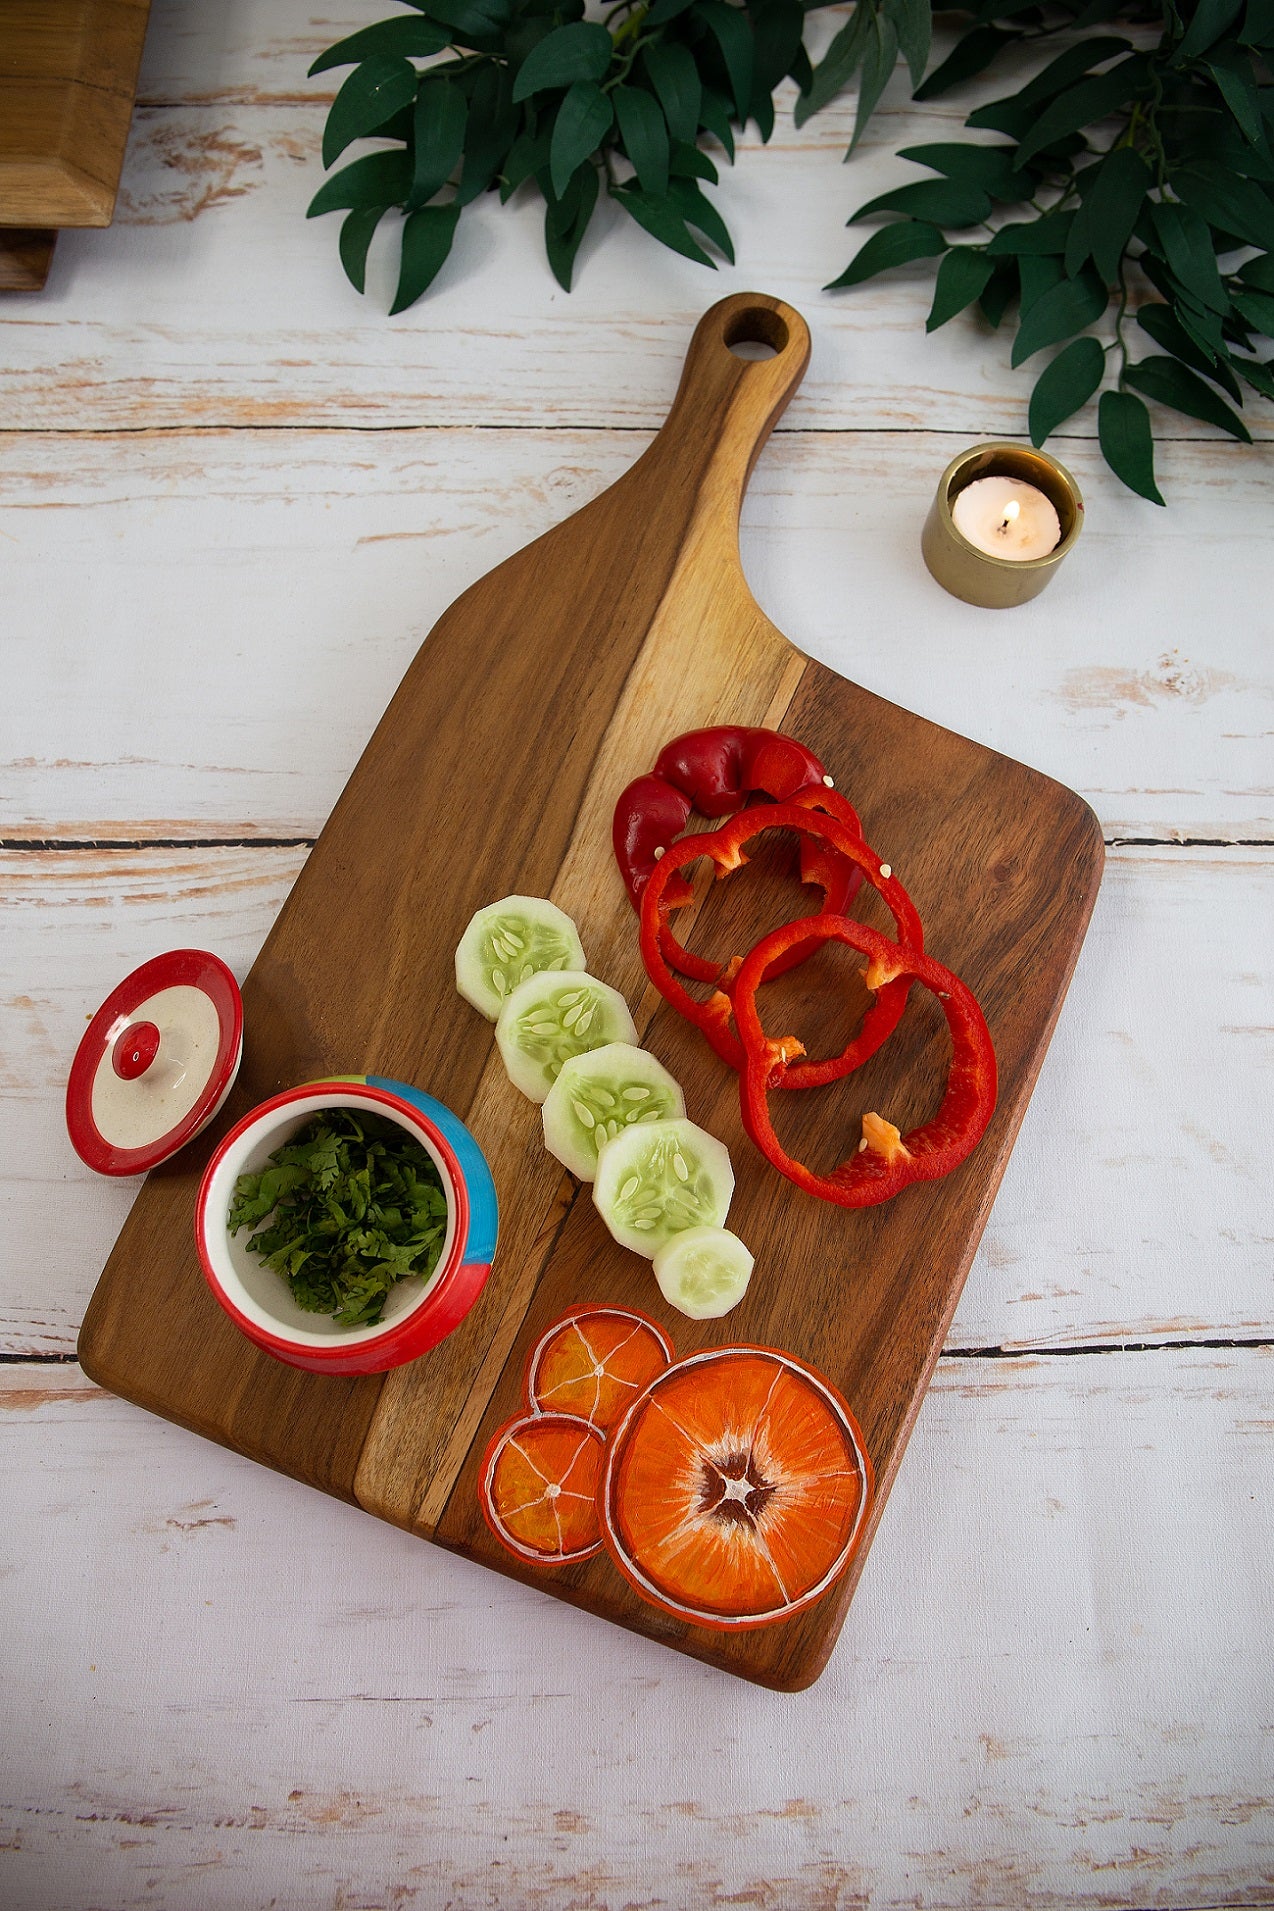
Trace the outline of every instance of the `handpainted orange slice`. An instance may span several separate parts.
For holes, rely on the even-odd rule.
[[[846,1568],[861,1534],[871,1497],[871,1467],[859,1430],[844,1400],[825,1379],[787,1354],[764,1348],[729,1346],[688,1355],[657,1376],[612,1435],[600,1503],[604,1542],[618,1568],[644,1598],[676,1617],[709,1627],[740,1630],[785,1620],[822,1596]]]
[[[579,1307],[553,1324],[538,1342],[528,1362],[526,1392],[532,1411],[575,1414],[605,1434],[614,1426],[652,1379],[670,1363],[674,1351],[665,1334],[654,1323],[636,1312],[610,1307]]]
[[[494,1436],[485,1455],[480,1476],[479,1499],[488,1524],[504,1546],[519,1557],[543,1566],[566,1564],[589,1558],[602,1547],[596,1499],[606,1451],[602,1433],[581,1419],[561,1414],[528,1414],[506,1423]]]

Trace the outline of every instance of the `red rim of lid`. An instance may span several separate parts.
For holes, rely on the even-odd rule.
[[[66,1097],[66,1123],[71,1142],[80,1158],[98,1173],[122,1176],[145,1172],[162,1162],[195,1136],[222,1101],[237,1072],[242,1046],[243,1012],[239,988],[231,969],[216,955],[197,949],[178,949],[153,958],[123,978],[94,1015],[78,1047],[69,1076]],[[102,1135],[92,1117],[92,1092],[98,1069],[108,1063],[112,1045],[109,1031],[159,990],[182,985],[198,988],[210,999],[218,1015],[219,1043],[207,1081],[192,1107],[173,1128],[141,1147],[126,1149],[115,1146]]]

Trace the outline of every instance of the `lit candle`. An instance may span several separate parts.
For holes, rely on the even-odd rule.
[[[1047,453],[1013,442],[990,442],[960,453],[942,474],[922,532],[922,551],[928,571],[947,591],[969,603],[990,608],[1005,608],[1028,601],[1046,586],[1080,534],[1084,512],[1082,496],[1070,473]]]
[[[987,554],[1015,561],[1026,561],[1045,556],[1056,548],[1062,534],[1058,513],[1049,498],[1036,487],[1012,476],[979,478],[964,488],[952,502],[952,520],[957,530],[972,544]]]

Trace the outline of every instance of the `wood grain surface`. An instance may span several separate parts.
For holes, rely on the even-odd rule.
[[[492,1163],[503,1213],[495,1275],[471,1316],[435,1355],[385,1378],[331,1383],[284,1369],[237,1343],[197,1278],[190,1224],[192,1195],[209,1142],[154,1175],[126,1225],[83,1324],[80,1359],[103,1385],[444,1544],[511,1570],[478,1516],[473,1469],[494,1424],[516,1408],[529,1337],[581,1300],[651,1305],[650,1270],[610,1242],[588,1202],[542,1147],[537,1110],[511,1093],[484,1027],[452,1003],[447,971],[460,930],[481,903],[512,891],[549,894],[583,924],[591,966],[637,1004],[642,1037],[674,1067],[695,1116],[730,1143],[740,1179],[732,1216],[764,1272],[725,1333],[673,1320],[678,1351],[737,1338],[787,1348],[829,1374],[855,1405],[879,1481],[878,1517],[965,1276],[1074,965],[1100,876],[1102,834],[1086,804],[1048,779],[912,716],[802,658],[755,605],[739,564],[737,526],[747,476],[809,357],[805,323],[781,302],[745,293],[719,303],[697,327],[670,420],[634,467],[594,503],[470,589],[432,632],[365,752],[245,986],[245,1014],[256,1035],[230,1114],[292,1082],[362,1068],[425,1084],[464,1116]],[[722,720],[782,726],[811,745],[859,800],[868,837],[898,866],[925,918],[929,942],[981,995],[996,1040],[1002,1091],[996,1120],[971,1166],[882,1208],[852,1215],[790,1195],[742,1138],[732,1079],[643,984],[632,919],[611,864],[609,820],[617,792],[680,730]],[[552,1576],[552,1591],[754,1679],[793,1689],[817,1676],[838,1631],[854,1578],[794,1622],[734,1637],[664,1620],[597,1563]],[[923,1117],[942,1081],[933,1018],[920,1013],[853,1086],[905,1129]],[[746,948],[779,902],[755,881],[731,886],[702,910],[696,932]],[[784,1130],[802,1157],[847,1153],[854,1115],[820,1095],[795,1097]],[[812,963],[783,1001],[799,1028],[828,1015]],[[774,349],[764,361],[736,356],[730,346],[756,340]],[[140,1341],[131,1325],[144,1294],[151,1331]]]

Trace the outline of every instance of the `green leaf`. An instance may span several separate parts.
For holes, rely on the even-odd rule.
[[[689,180],[674,178],[669,185],[668,198],[688,226],[693,227],[716,245],[730,264],[735,262],[733,243],[729,232],[719,212],[706,197],[697,184]]]
[[[746,14],[739,8],[725,4],[723,0],[696,0],[695,17],[704,22],[717,42],[729,78],[737,116],[742,120],[746,117],[752,95],[753,75],[753,52],[752,33]]]
[[[682,14],[693,4],[695,0],[655,0],[655,4],[651,6],[646,17],[646,24],[652,26],[661,25]]]
[[[1243,8],[1243,0],[1198,0],[1189,26],[1177,50],[1176,59],[1177,64],[1202,55],[1227,32],[1237,19]]]
[[[343,222],[339,242],[339,254],[342,266],[350,282],[361,295],[365,290],[365,274],[367,253],[375,230],[388,207],[359,207],[349,212]]]
[[[998,329],[1011,302],[1016,294],[1018,285],[1018,274],[1016,266],[1012,261],[1003,260],[996,263],[990,280],[978,302],[980,311],[992,329]]]
[[[506,204],[516,190],[529,178],[547,169],[552,127],[551,122],[545,122],[534,133],[525,130],[518,135],[506,156],[502,169],[501,201]]]
[[[643,88],[621,85],[614,89],[613,101],[623,146],[634,167],[640,187],[657,198],[666,194],[669,174],[669,137],[663,113],[656,99]]]
[[[540,91],[552,88],[565,88],[580,80],[601,81],[611,62],[613,47],[611,35],[601,23],[576,21],[557,28],[538,43],[524,61],[514,81],[512,100],[517,103]]]
[[[1086,336],[1075,339],[1051,361],[1037,381],[1030,400],[1029,427],[1032,441],[1038,448],[1067,419],[1088,402],[1101,384],[1105,369],[1105,354],[1097,339]]]
[[[336,67],[357,63],[374,54],[404,57],[428,57],[442,51],[449,44],[449,33],[423,17],[389,19],[361,29],[330,47],[316,59],[308,70],[311,77]]]
[[[1118,478],[1132,491],[1154,503],[1163,505],[1164,501],[1155,484],[1153,443],[1149,415],[1144,403],[1131,392],[1107,391],[1100,396],[1098,416],[1099,443],[1107,463]]]
[[[935,227],[919,220],[905,220],[887,226],[872,234],[843,273],[823,289],[828,290],[851,286],[872,277],[881,272],[920,258],[936,256],[948,250],[946,238]]]
[[[1274,365],[1263,361],[1236,358],[1232,361],[1247,384],[1267,399],[1274,400]]]
[[[672,145],[669,166],[670,174],[674,177],[701,179],[713,184],[719,183],[719,176],[716,168],[710,157],[693,145],[678,141]]]
[[[1274,337],[1274,296],[1258,291],[1250,291],[1234,294],[1233,305],[1242,317],[1255,331],[1268,337]]]
[[[375,54],[361,63],[343,83],[329,111],[323,133],[322,162],[328,169],[353,141],[373,132],[395,113],[411,103],[415,96],[417,81],[416,69],[407,60]]]
[[[323,183],[307,209],[307,218],[319,216],[333,210],[402,204],[410,188],[412,169],[411,156],[405,151],[376,152],[356,160]]]
[[[1052,101],[1038,117],[1031,129],[1020,141],[1017,158],[1019,166],[1056,142],[1114,113],[1128,102],[1146,82],[1148,62],[1144,56],[1134,55],[1121,61],[1108,72],[1082,81]]]
[[[468,111],[468,103],[460,87],[450,79],[439,77],[422,80],[416,97],[415,112],[415,162],[409,205],[410,210],[421,208],[447,182],[462,156]]]
[[[1240,397],[1238,385],[1225,360],[1216,361],[1191,338],[1172,309],[1166,304],[1150,304],[1141,307],[1136,314],[1138,325],[1163,350],[1221,385],[1237,402]]]
[[[959,181],[941,178],[914,182],[881,195],[859,208],[847,223],[851,224],[883,212],[896,212],[946,227],[964,228],[984,223],[991,211],[991,200],[980,187]]]
[[[860,67],[867,49],[870,24],[870,8],[856,4],[853,14],[832,40],[823,58],[814,69],[810,87],[796,103],[794,115],[798,128],[840,93]]]
[[[1242,422],[1222,399],[1193,372],[1172,357],[1152,357],[1125,368],[1124,381],[1152,400],[1207,423],[1213,424],[1243,442],[1251,443],[1251,434]]]
[[[1094,67],[1132,49],[1130,41],[1114,36],[1100,36],[1077,44],[1056,57],[1016,94],[989,103],[969,115],[965,125],[971,128],[988,127],[1021,139],[1038,120],[1040,107],[1068,90]]]
[[[512,75],[509,67],[493,63],[485,63],[478,71],[471,97],[464,138],[464,163],[455,203],[463,206],[473,201],[492,184],[513,143],[520,116],[511,99]]]
[[[1054,211],[1034,220],[1002,226],[989,242],[988,249],[992,256],[1055,254],[1060,257],[1065,254],[1075,213],[1069,211],[1063,212]]]
[[[408,0],[430,18],[450,28],[452,38],[475,47],[498,40],[509,24],[512,13],[511,0]]]
[[[550,266],[558,282],[568,293],[571,289],[574,267],[579,248],[598,200],[599,180],[596,167],[586,163],[572,176],[561,199],[547,198],[545,216],[545,244]]]
[[[550,146],[550,174],[554,195],[560,198],[576,170],[598,147],[613,123],[613,108],[610,98],[592,81],[576,81],[568,90],[557,113]]]
[[[1215,53],[1206,63],[1233,117],[1252,146],[1262,151],[1269,150],[1263,127],[1260,97],[1249,57],[1236,51],[1232,54]]]
[[[667,199],[656,198],[635,187],[624,185],[612,189],[611,195],[636,222],[653,237],[672,250],[696,262],[716,269],[715,263],[692,236],[684,220]]]
[[[884,0],[884,4],[895,27],[899,46],[907,65],[913,89],[922,81],[931,49],[932,29],[932,8],[929,0]]]
[[[1258,290],[1274,294],[1274,250],[1248,260],[1240,268],[1237,276],[1240,280]]]
[[[1244,23],[1239,35],[1242,44],[1268,49],[1274,45],[1274,0],[1248,0]]]
[[[1054,255],[1037,255],[1025,254],[1018,256],[1016,263],[1020,285],[1020,315],[1023,319],[1038,301],[1063,281],[1066,276],[1062,260]]]
[[[1096,321],[1106,309],[1109,297],[1107,286],[1087,268],[1078,278],[1067,278],[1040,297],[1023,319],[1012,349],[1011,364],[1016,367],[1042,348],[1062,341]]]
[[[1274,204],[1260,186],[1229,168],[1208,161],[1198,161],[1170,176],[1173,190],[1215,228],[1246,243],[1274,251]]]
[[[913,97],[918,101],[932,99],[982,72],[991,64],[1002,49],[1018,40],[1021,35],[988,25],[974,27],[959,40],[951,53],[915,91]]]
[[[402,258],[399,282],[390,314],[395,315],[410,306],[428,289],[449,254],[460,215],[460,208],[453,204],[444,206],[428,206],[409,214],[404,222],[402,237]]]
[[[793,61],[801,50],[805,14],[797,0],[762,0],[751,14],[753,29],[753,87],[749,110],[754,117],[758,100],[763,91],[768,95],[790,71]]]
[[[703,88],[698,116],[702,125],[723,147],[729,161],[734,163],[735,145],[730,119],[729,102],[721,95],[709,88]]]
[[[860,83],[855,125],[846,157],[850,157],[856,149],[896,65],[898,50],[897,33],[892,21],[876,13],[872,19],[872,32],[865,55]]]
[[[1124,252],[1132,236],[1134,225],[1154,178],[1143,158],[1130,147],[1119,147],[1107,154],[1097,167],[1095,177],[1078,210],[1068,238],[1065,259],[1067,274],[1074,276],[1090,257],[1103,281],[1110,286],[1117,281]]]
[[[982,296],[995,268],[994,262],[983,250],[963,246],[950,249],[939,263],[933,301],[926,323],[926,332],[933,332]]]
[[[993,145],[967,145],[956,143],[935,143],[900,149],[898,157],[923,165],[951,179],[980,188],[992,198],[1005,203],[1015,203],[1031,196],[1032,182],[1028,175],[1015,170],[1013,163],[1015,149],[1009,146]]]
[[[1151,224],[1163,256],[1176,279],[1206,307],[1218,314],[1228,310],[1229,301],[1222,285],[1207,223],[1193,208],[1169,201],[1159,201],[1149,205]]]
[[[671,137],[693,145],[696,137],[703,89],[695,62],[688,48],[679,43],[662,41],[646,47],[642,54],[646,72],[664,113]]]

